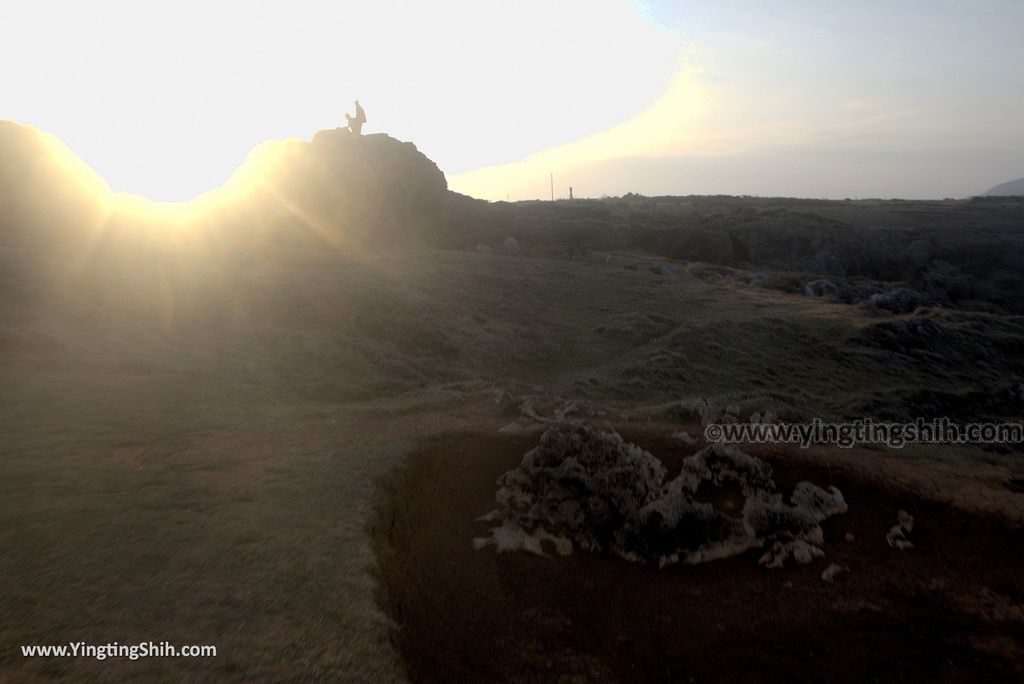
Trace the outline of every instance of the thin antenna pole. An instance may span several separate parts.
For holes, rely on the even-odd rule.
[[[554,201],[553,177],[553,173],[551,173],[550,177],[551,197],[551,201]]]

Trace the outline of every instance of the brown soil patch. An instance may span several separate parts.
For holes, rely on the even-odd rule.
[[[888,487],[853,471],[775,455],[770,458],[783,492],[800,479],[841,487],[851,511],[825,522],[827,558],[808,566],[769,571],[757,566],[757,551],[726,561],[662,570],[580,551],[567,558],[473,551],[471,540],[488,529],[473,519],[491,509],[497,476],[515,465],[538,438],[461,432],[428,440],[385,482],[373,530],[382,579],[381,601],[396,623],[395,637],[413,681],[870,681],[875,680],[1020,681],[1024,673],[1024,528],[1008,519],[977,513]],[[692,448],[658,435],[622,432],[664,460],[671,474]],[[883,537],[902,507],[915,515],[914,550],[902,552],[889,548]],[[820,580],[820,572],[833,561],[849,569],[829,584]]]

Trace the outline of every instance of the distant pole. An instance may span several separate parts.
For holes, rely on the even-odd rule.
[[[572,200],[574,199],[573,194],[573,189],[571,185],[569,188],[569,199]]]
[[[554,201],[553,177],[553,173],[551,173],[550,177],[551,197],[551,201]]]

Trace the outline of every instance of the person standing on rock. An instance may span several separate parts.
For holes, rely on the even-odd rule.
[[[353,134],[360,135],[362,127],[366,122],[366,118],[365,113],[358,100],[355,100],[355,107],[356,113],[354,118],[346,113],[346,118],[348,122],[348,128]]]

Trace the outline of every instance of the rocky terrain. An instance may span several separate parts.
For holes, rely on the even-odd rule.
[[[499,478],[496,509],[479,520],[498,523],[489,536],[473,540],[477,549],[493,545],[500,551],[525,550],[544,556],[543,542],[550,541],[560,555],[570,555],[575,545],[584,550],[610,553],[635,562],[655,562],[662,568],[677,563],[695,564],[740,555],[751,549],[771,546],[759,562],[770,567],[782,567],[790,554],[803,565],[824,554],[821,521],[848,510],[841,492],[833,487],[826,491],[807,481],[798,483],[787,504],[776,490],[770,465],[727,445],[713,444],[685,459],[679,476],[667,481],[664,466],[651,454],[625,441],[616,433],[604,433],[590,425],[558,422],[546,429],[538,447],[526,453],[522,465]],[[695,498],[700,488],[736,486],[744,499],[743,508],[731,515]]]

